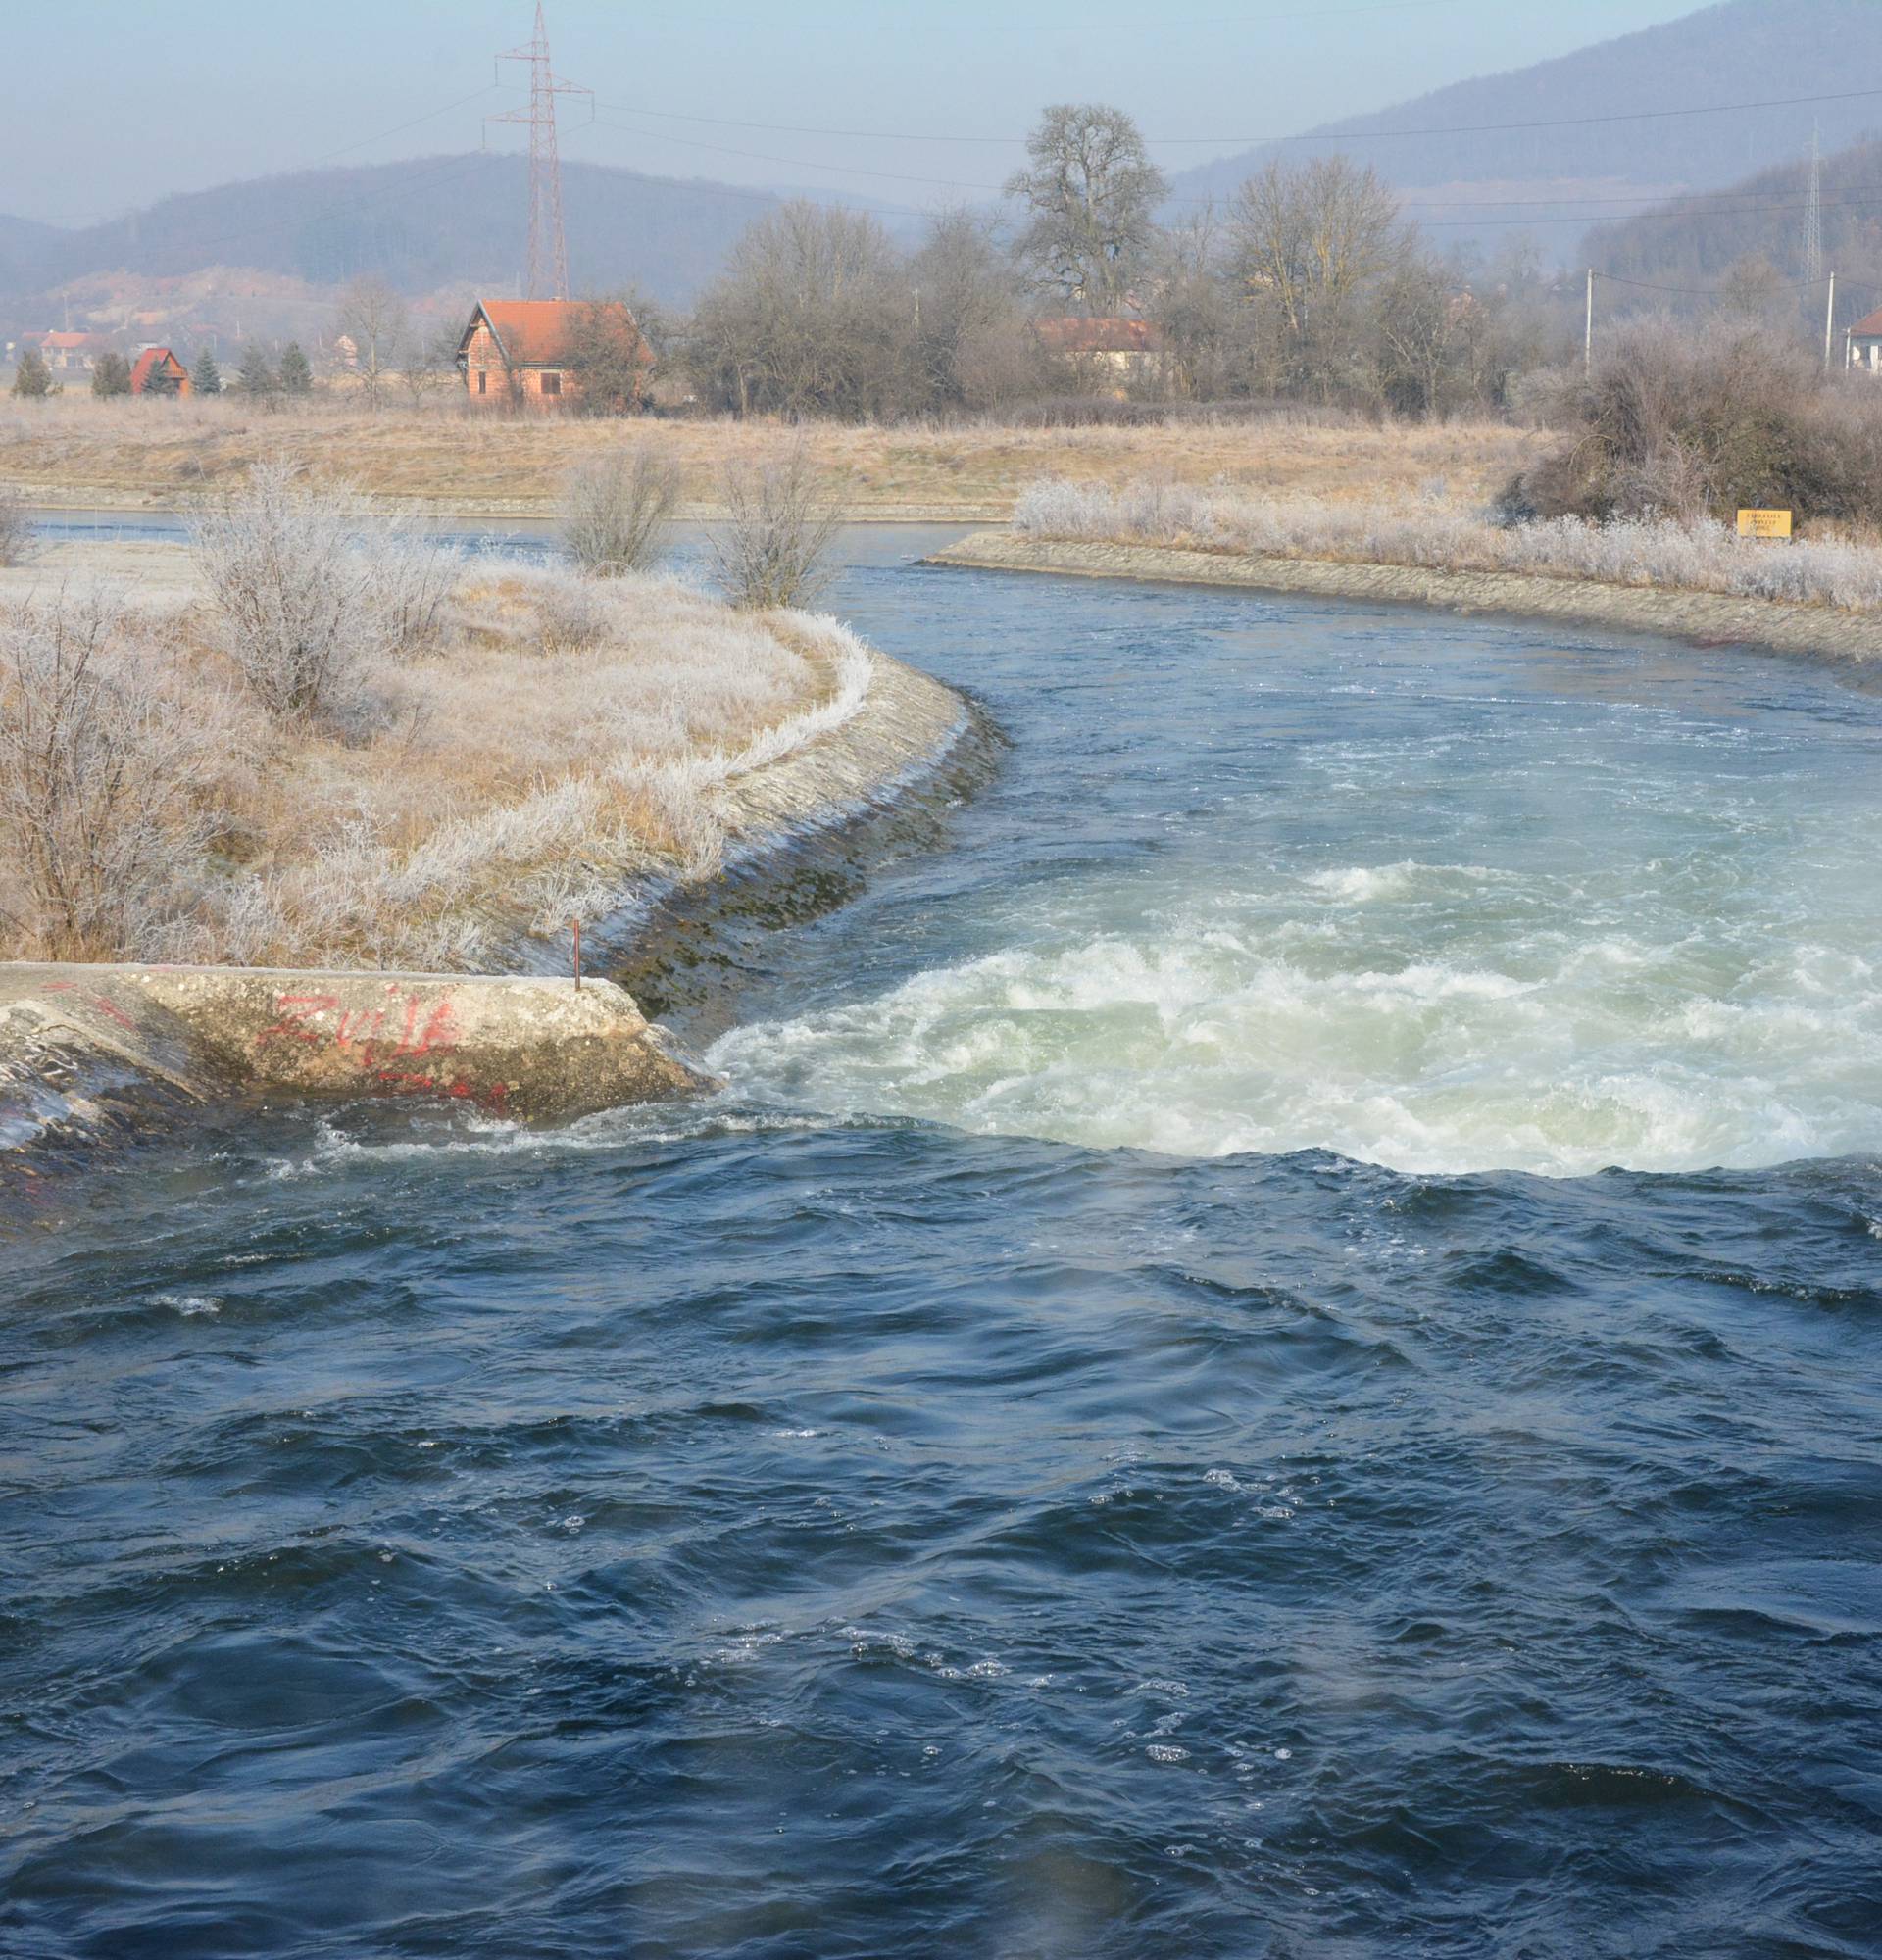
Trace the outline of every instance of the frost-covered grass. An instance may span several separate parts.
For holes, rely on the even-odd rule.
[[[1020,495],[1013,523],[1019,535],[1042,539],[1146,544],[1259,557],[1336,560],[1466,571],[1510,572],[1838,607],[1856,612],[1882,608],[1882,548],[1837,540],[1799,540],[1783,545],[1740,539],[1730,527],[1707,519],[1691,525],[1668,519],[1625,519],[1603,523],[1568,517],[1506,526],[1438,503],[1393,506],[1255,498],[1237,490],[1138,482],[1120,490],[1054,478],[1036,481]]]
[[[568,570],[489,564],[456,566],[446,601],[410,644],[379,646],[354,663],[348,712],[322,718],[283,709],[246,677],[214,601],[157,613],[51,586],[0,617],[0,708],[18,708],[22,689],[63,688],[58,710],[97,721],[131,781],[167,784],[159,837],[137,797],[80,809],[89,772],[70,767],[55,785],[64,830],[88,837],[97,824],[134,826],[122,845],[144,870],[123,906],[92,906],[82,947],[0,885],[0,956],[46,956],[57,945],[90,957],[148,956],[256,964],[469,968],[493,963],[512,933],[561,934],[574,916],[599,917],[641,878],[711,871],[737,822],[736,779],[838,727],[862,707],[872,666],[867,651],[836,622],[801,613],[740,613],[673,579],[645,575],[591,580]],[[50,622],[97,638],[96,684],[73,706],[73,687],[40,652]],[[191,744],[186,776],[173,760],[191,725],[170,704],[215,704],[215,740]],[[0,794],[0,869],[24,862],[19,817]],[[76,729],[74,754],[94,754],[101,736]]]

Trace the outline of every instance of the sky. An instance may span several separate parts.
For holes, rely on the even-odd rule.
[[[562,102],[563,156],[734,183],[847,192],[913,209],[976,199],[1015,168],[1024,132],[1047,102],[1102,99],[1129,110],[1170,171],[1478,74],[1513,68],[1696,11],[1693,0],[803,0],[794,5],[546,0],[556,71],[596,92]],[[66,0],[9,12],[0,105],[0,212],[61,223],[94,222],[177,192],[278,172],[472,150],[486,137],[485,117],[526,104],[526,68],[491,58],[530,38],[534,0],[323,0],[313,8],[241,0]],[[526,148],[525,127],[488,126],[491,148]]]

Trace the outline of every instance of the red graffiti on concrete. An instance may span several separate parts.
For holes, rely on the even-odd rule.
[[[451,1052],[460,1045],[455,1005],[448,996],[427,1008],[420,998],[389,984],[385,1005],[343,1009],[336,993],[280,993],[274,1002],[278,1019],[256,1035],[258,1049],[280,1039],[332,1050],[343,1055],[377,1086],[394,1094],[437,1094],[498,1106],[506,1100],[504,1084],[481,1091],[462,1076],[443,1078],[396,1063],[411,1063]]]

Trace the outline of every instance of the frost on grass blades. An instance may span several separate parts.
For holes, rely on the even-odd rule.
[[[1039,540],[1138,544],[1261,557],[1337,560],[1461,571],[1503,572],[1695,591],[1860,611],[1882,608],[1882,549],[1841,541],[1801,540],[1780,551],[1740,537],[1712,519],[1625,518],[1600,522],[1567,516],[1506,526],[1440,508],[1255,499],[1232,489],[1137,482],[1120,490],[1051,477],[1028,486],[1015,506],[1015,531]]]
[[[467,563],[373,529],[357,498],[312,487],[281,469],[201,521],[208,603],[157,614],[73,592],[25,598],[0,620],[0,951],[6,955],[460,969],[488,963],[519,933],[560,934],[572,916],[616,910],[640,880],[710,871],[739,820],[735,781],[847,722],[868,693],[870,655],[835,622],[800,612],[742,612],[659,576],[585,578],[566,569]]]

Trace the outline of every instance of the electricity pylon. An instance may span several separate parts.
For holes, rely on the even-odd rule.
[[[593,91],[558,78],[553,73],[542,0],[537,1],[533,41],[525,47],[500,54],[495,60],[526,62],[530,65],[530,103],[527,112],[520,109],[487,118],[486,122],[528,123],[530,132],[527,298],[567,299],[570,285],[563,211],[555,98],[566,93],[593,95]]]

